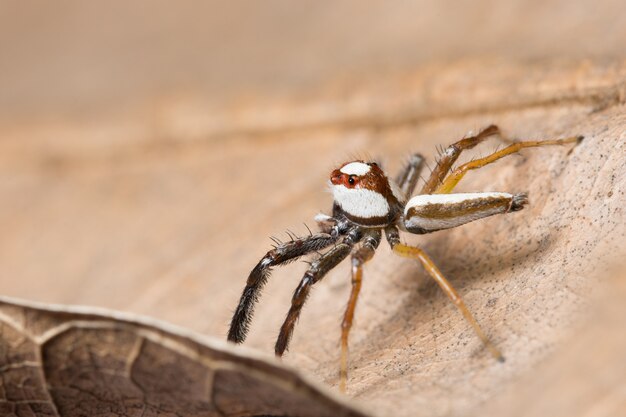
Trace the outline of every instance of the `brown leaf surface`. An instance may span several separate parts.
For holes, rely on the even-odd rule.
[[[578,326],[578,330],[561,343],[554,352],[541,361],[533,370],[503,390],[502,395],[486,406],[485,415],[539,416],[619,416],[626,415],[626,362],[623,355],[626,350],[626,335],[624,321],[626,314],[626,272],[622,266],[621,270],[610,271],[603,281],[604,287],[594,299],[594,307]]]
[[[330,198],[324,191],[327,175],[336,163],[362,152],[382,159],[393,172],[410,151],[422,152],[433,160],[436,145],[445,145],[489,123],[498,123],[511,137],[536,139],[583,134],[587,139],[578,147],[531,150],[467,176],[459,190],[529,191],[531,203],[528,209],[427,236],[405,236],[427,250],[463,296],[475,316],[508,359],[504,364],[495,363],[457,312],[415,263],[393,257],[384,244],[367,268],[352,338],[349,395],[375,416],[483,415],[496,409],[493,402],[562,348],[588,312],[593,289],[606,285],[597,272],[604,263],[624,259],[626,173],[624,94],[626,67],[623,63],[604,64],[540,62],[524,66],[496,63],[461,62],[455,65],[425,68],[403,77],[341,89],[335,85],[312,95],[279,103],[260,100],[240,107],[216,110],[197,102],[166,103],[158,112],[136,113],[126,119],[2,127],[15,140],[0,143],[1,176],[12,179],[1,183],[3,236],[0,241],[0,293],[44,301],[102,306],[154,316],[222,339],[249,270],[269,247],[268,235],[279,235],[288,227],[300,233],[318,210],[329,210]],[[349,290],[349,270],[344,263],[317,286],[305,308],[285,363],[331,386],[337,385],[339,323]],[[292,292],[305,268],[300,262],[275,272],[259,304],[247,345],[269,354]],[[110,346],[107,355],[138,339],[135,332],[110,331],[94,336]],[[181,360],[174,370],[193,379],[197,369]],[[60,345],[54,364],[74,364],[61,358],[69,352]],[[474,154],[486,154],[498,145],[491,141]],[[160,386],[147,375],[147,385],[158,392]],[[63,368],[47,374],[61,381]],[[71,343],[71,331],[57,343]]]
[[[316,416],[365,416],[359,412],[350,409],[328,392],[321,391],[294,373],[262,359],[251,353],[234,352],[230,346],[207,339],[200,339],[189,332],[149,320],[86,308],[44,307],[0,298],[0,414],[4,416],[73,416],[96,415],[119,416],[242,416],[279,415]]]

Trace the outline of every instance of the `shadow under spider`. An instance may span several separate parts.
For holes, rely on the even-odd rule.
[[[439,287],[417,263],[414,268],[400,270],[400,275],[395,278],[396,282],[408,283],[418,280],[417,291],[411,291],[415,286],[407,285],[408,293],[394,311],[390,313],[384,321],[379,324],[357,343],[351,344],[352,360],[352,367],[357,370],[365,363],[370,363],[380,357],[380,347],[391,346],[399,331],[408,333],[407,338],[411,338],[417,334],[416,330],[420,323],[426,324],[449,318],[436,316],[437,311],[433,308],[424,306],[441,299],[439,307],[451,302],[441,291]],[[452,251],[443,247],[447,243],[445,238],[432,241],[428,246],[429,250],[445,275],[449,278],[453,285],[462,282],[466,285],[460,286],[461,297],[470,290],[472,281],[484,279],[486,275],[492,276],[504,270],[525,265],[530,262],[538,263],[549,253],[548,249],[557,241],[557,236],[551,235],[529,243],[528,239],[517,240],[502,251],[484,251],[485,246],[490,247],[494,242],[485,241],[485,245],[480,245],[468,248],[450,258],[446,258],[446,252]],[[492,335],[497,334],[497,329],[486,325],[488,332]],[[499,299],[499,295],[484,300],[485,304]],[[478,317],[479,322],[488,322],[488,317]],[[456,316],[457,312],[451,309],[445,313]],[[377,344],[372,346],[372,339],[379,338]],[[477,343],[476,351],[484,348]],[[502,279],[493,284],[498,286]],[[489,307],[482,311],[490,311]],[[426,355],[427,360],[432,355]]]

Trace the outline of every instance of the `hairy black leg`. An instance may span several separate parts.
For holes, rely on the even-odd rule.
[[[293,261],[302,256],[325,248],[336,242],[343,230],[336,226],[328,233],[320,233],[297,239],[279,245],[264,256],[251,272],[249,276],[238,305],[232,318],[228,335],[228,340],[237,343],[243,342],[247,335],[255,304],[258,300],[259,294],[269,277],[272,267]]]
[[[304,275],[293,295],[290,309],[280,330],[275,347],[275,352],[277,356],[282,356],[284,352],[287,348],[293,333],[293,329],[312,286],[320,280],[332,269],[348,256],[356,243],[361,239],[362,231],[359,227],[355,227],[348,232],[343,239],[326,253],[312,263],[310,267]]]
[[[434,192],[444,179],[460,155],[463,150],[471,149],[490,136],[499,135],[501,130],[495,125],[491,125],[480,131],[477,135],[465,138],[454,143],[447,148],[445,150],[440,157],[435,168],[421,190],[420,194],[430,194]]]
[[[408,162],[396,178],[396,182],[400,188],[403,197],[408,200],[408,198],[412,195],[423,167],[425,159],[422,155],[416,153],[411,156]]]
[[[352,277],[351,282],[352,286],[349,300],[344,315],[342,323],[341,346],[340,377],[340,390],[345,391],[347,379],[348,359],[348,340],[353,321],[356,306],[360,292],[363,272],[363,265],[373,257],[377,248],[380,243],[382,235],[380,230],[376,229],[368,231],[362,240],[362,246],[352,254]]]

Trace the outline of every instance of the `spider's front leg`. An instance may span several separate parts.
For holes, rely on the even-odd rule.
[[[513,194],[498,192],[482,192],[480,193],[438,194],[428,194],[415,196],[406,204],[402,221],[405,229],[410,233],[423,234],[459,226],[469,222],[497,214],[519,211],[529,202],[525,193]]]
[[[475,332],[496,359],[502,362],[504,358],[501,353],[489,340],[455,289],[425,252],[419,248],[400,243],[399,232],[397,226],[389,226],[385,231],[386,237],[393,251],[400,256],[412,259],[418,260],[431,277],[434,279],[444,292],[457,307],[473,328]]]
[[[362,240],[362,246],[352,254],[352,268],[351,291],[349,301],[347,305],[342,323],[341,346],[340,379],[340,390],[345,393],[347,379],[348,361],[348,340],[361,287],[363,270],[363,265],[373,257],[376,250],[380,243],[382,235],[380,229],[373,229],[366,232],[366,236]]]
[[[258,300],[259,294],[269,277],[272,267],[285,264],[309,253],[323,249],[336,242],[341,234],[345,232],[345,224],[340,222],[331,222],[332,218],[328,217],[327,233],[319,233],[280,244],[268,252],[251,271],[237,307],[232,318],[228,335],[228,340],[237,343],[242,343],[247,335],[255,304]]]
[[[304,275],[293,295],[290,309],[280,330],[275,347],[275,352],[276,356],[282,356],[287,349],[292,336],[295,325],[312,286],[319,281],[332,269],[348,256],[355,244],[359,242],[362,236],[362,228],[355,227],[346,233],[343,239],[327,252],[311,263],[311,265]]]

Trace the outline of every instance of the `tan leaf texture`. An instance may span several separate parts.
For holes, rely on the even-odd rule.
[[[287,415],[310,416],[365,416],[346,406],[332,394],[311,384],[293,372],[269,363],[253,354],[236,352],[224,343],[199,338],[186,331],[149,320],[87,308],[44,307],[2,298],[0,305],[0,414],[4,416],[74,416],[97,415],[120,416],[236,416]]]
[[[418,70],[400,76],[342,87],[333,86],[285,101],[264,99],[221,110],[196,101],[171,101],[159,109],[81,123],[46,122],[1,127],[14,140],[0,143],[0,174],[12,180],[1,182],[3,235],[0,245],[0,294],[49,302],[98,306],[151,316],[223,341],[230,317],[251,268],[270,247],[269,236],[291,229],[300,234],[318,211],[330,211],[331,198],[325,191],[328,175],[336,164],[360,154],[381,160],[385,168],[394,173],[411,151],[424,153],[432,167],[437,149],[494,122],[512,139],[545,139],[584,134],[581,145],[527,150],[466,176],[458,191],[528,191],[531,205],[519,212],[487,219],[448,231],[403,238],[427,251],[458,290],[480,323],[508,360],[502,364],[493,360],[458,312],[416,263],[394,257],[384,243],[366,268],[351,341],[347,401],[337,396],[340,322],[350,288],[348,263],[341,264],[313,289],[282,365],[271,358],[272,346],[294,290],[306,266],[299,262],[275,271],[259,303],[246,347],[256,349],[254,354],[161,325],[117,315],[16,304],[6,299],[0,304],[2,379],[0,408],[21,417],[33,415],[320,416],[362,415],[353,404],[373,416],[547,415],[557,392],[568,405],[586,391],[586,407],[571,408],[572,415],[617,416],[624,399],[624,358],[615,354],[623,318],[595,336],[580,329],[580,323],[587,322],[599,289],[611,289],[621,280],[608,280],[604,267],[624,260],[626,169],[625,63],[547,62],[525,64],[461,62]],[[602,391],[553,379],[549,373],[571,372],[574,382],[584,353],[597,337],[593,371],[614,366]],[[493,139],[462,159],[485,155],[503,144]]]

